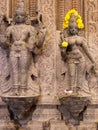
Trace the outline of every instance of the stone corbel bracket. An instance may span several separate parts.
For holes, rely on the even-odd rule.
[[[60,100],[60,104],[61,104],[58,108],[59,110],[62,114],[67,121],[68,119],[68,122],[74,125],[79,125],[80,121],[83,120],[83,114],[90,102],[90,97],[82,97],[70,95],[67,95],[59,99]]]

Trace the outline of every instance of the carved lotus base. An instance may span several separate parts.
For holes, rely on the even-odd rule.
[[[11,120],[14,120],[15,122],[16,123],[22,125],[26,124],[28,121],[32,119],[32,114],[35,109],[38,99],[38,96],[32,97],[18,96],[4,96],[3,95],[2,100],[7,104],[10,115]]]
[[[67,95],[59,99],[60,100],[60,104],[61,104],[59,107],[59,111],[62,113],[65,118],[66,119],[71,123],[74,125],[79,125],[80,120],[84,119],[83,118],[83,113],[86,109],[88,105],[90,102],[90,101],[89,97],[81,97],[73,95]]]

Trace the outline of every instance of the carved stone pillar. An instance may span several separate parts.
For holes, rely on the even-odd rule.
[[[46,121],[53,120],[53,119],[57,120],[61,118],[61,116],[58,110],[56,105],[58,104],[56,94],[57,96],[56,90],[57,92],[56,79],[56,52],[55,29],[56,31],[55,24],[55,1],[53,0],[40,0],[38,1],[39,7],[39,9],[42,14],[43,23],[45,26],[47,30],[46,34],[46,38],[45,40],[43,49],[42,54],[39,59],[39,65],[40,77],[41,95],[39,103],[40,105],[37,106],[37,108],[33,114],[32,120],[42,121]]]
[[[89,47],[92,48],[91,50],[94,57],[95,57],[96,61],[95,60],[96,64],[98,64],[97,60],[98,62],[98,52],[97,54],[98,50],[98,1],[96,0],[85,0],[85,4],[84,2],[85,8],[85,26],[86,30],[85,28],[86,31],[85,32],[88,42]]]
[[[72,7],[77,10],[78,8],[78,1],[74,0],[72,0]]]
[[[5,14],[7,10],[6,1],[7,0],[0,0],[0,13],[4,13]]]
[[[57,30],[61,30],[62,29],[62,25],[64,18],[65,14],[71,9],[72,9],[72,0],[69,1],[65,0],[55,0],[55,8],[56,12],[55,10],[56,14],[56,20]],[[66,5],[67,5],[67,6],[66,7]]]
[[[42,55],[39,60],[40,76],[41,77],[40,80],[42,96],[41,97],[41,103],[55,103],[56,90],[55,79],[55,53],[56,55],[55,50],[56,52],[55,45],[55,1],[53,0],[39,0],[38,5],[39,3],[39,9],[42,14],[43,18],[43,22],[47,29],[47,32],[45,41],[43,49]]]
[[[62,30],[62,25],[64,18],[64,17],[69,10],[72,9],[76,9],[83,18],[84,16],[84,0],[69,0],[71,1],[65,0],[55,0],[55,5],[56,9],[55,13],[56,11],[56,20],[57,30]]]

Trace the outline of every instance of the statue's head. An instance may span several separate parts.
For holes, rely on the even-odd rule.
[[[18,0],[17,2],[17,6],[14,16],[14,21],[16,24],[25,23],[27,15],[26,14],[24,3],[24,0]]]
[[[27,16],[25,11],[23,10],[17,10],[15,13],[14,18],[14,22],[17,24],[25,23],[26,19]]]
[[[70,35],[74,35],[78,33],[78,31],[84,28],[84,24],[83,23],[82,18],[75,9],[71,9],[71,11],[70,9],[66,15],[65,15],[63,24],[63,28],[64,30],[67,29],[69,34]]]
[[[76,22],[76,18],[74,14],[73,13],[70,17],[68,30],[70,35],[74,35],[78,34],[78,30],[79,32],[78,26]]]

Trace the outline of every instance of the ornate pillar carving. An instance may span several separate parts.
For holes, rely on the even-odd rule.
[[[85,0],[85,4],[84,2],[85,8],[85,24],[86,30],[85,28],[86,32],[86,38],[87,36],[89,46],[93,49],[92,50],[93,56],[95,53],[96,60],[98,60],[98,58],[96,57],[98,57],[97,53],[94,52],[98,52],[98,48],[97,50],[98,46],[98,1],[96,0]]]
[[[71,9],[73,8],[77,10],[78,10],[79,14],[81,14],[82,18],[84,15],[84,0],[69,0],[71,1],[63,0],[55,0],[56,2],[55,1],[56,11],[56,20],[57,30],[61,30],[62,29],[62,25],[64,18],[65,14]]]
[[[33,19],[31,18],[36,16],[35,11],[38,10],[38,0],[24,0],[24,2],[26,9],[27,14],[30,15],[31,19]],[[8,1],[5,0],[5,6],[2,7],[6,7],[6,13],[8,17],[8,18],[12,18],[13,15],[16,7],[17,5],[17,0],[6,0]],[[2,3],[2,0],[1,1]],[[4,1],[3,2],[4,4]]]
[[[77,0],[72,0],[72,8],[76,9],[77,11],[78,9],[78,5],[79,5]]]
[[[55,42],[55,1],[53,0],[39,0],[38,3],[39,5],[39,9],[42,14],[43,17],[42,17],[44,25],[46,26],[47,30],[46,40],[45,41],[43,50],[42,57],[40,57],[39,66],[40,70],[40,74],[41,80],[40,78],[41,84],[42,96],[41,103],[50,103],[50,104],[55,102],[55,100],[54,102],[56,93],[55,78],[55,56],[56,52],[54,51],[56,51],[55,44],[56,40]]]
[[[55,37],[56,38],[55,34],[56,30],[55,25],[55,1],[53,0],[39,0],[38,3],[40,12],[42,13],[42,19],[43,23],[45,26],[47,30],[46,34],[46,38],[44,44],[43,51],[42,49],[42,54],[39,59],[38,57],[39,67],[38,66],[40,73],[39,72],[40,77],[40,82],[41,94],[39,104],[41,105],[37,105],[37,107],[34,113],[33,114],[32,118],[33,122],[35,120],[40,121],[55,120],[61,119],[61,117],[60,113],[57,109],[57,107],[56,105],[58,104],[57,99],[57,95],[56,90],[57,92],[56,79],[56,43],[57,45]]]
[[[6,14],[7,9],[6,4],[6,0],[0,0],[0,13],[2,13]]]
[[[38,1],[37,3],[38,0],[29,0],[30,12],[30,17],[35,17],[36,16],[35,12],[37,9],[37,5]]]

